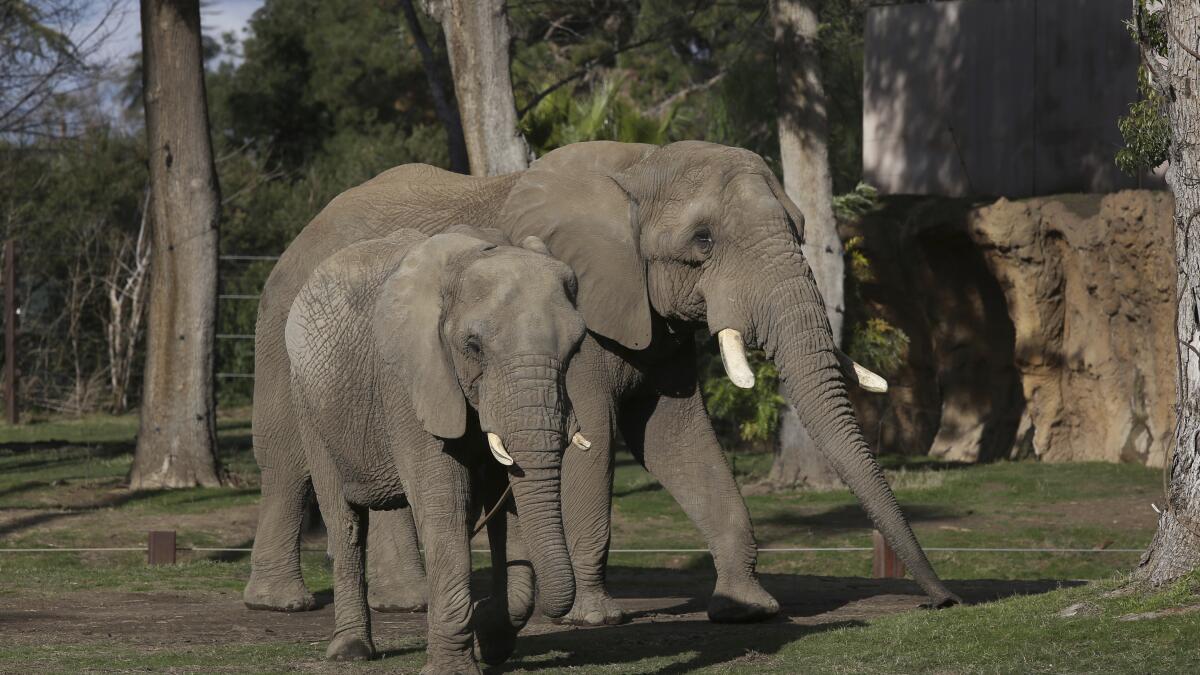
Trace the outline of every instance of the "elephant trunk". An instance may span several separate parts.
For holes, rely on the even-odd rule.
[[[507,394],[498,397],[508,414],[507,423],[493,426],[513,460],[514,467],[510,478],[522,534],[534,570],[541,607],[546,617],[557,618],[566,615],[574,602],[575,582],[566,544],[561,506],[561,479],[562,459],[566,438],[565,390],[563,367],[554,360],[543,357],[535,360],[521,359],[519,363],[508,363],[503,370]],[[495,427],[508,430],[497,432]]]
[[[805,266],[795,272],[767,274],[769,292],[757,303],[750,303],[752,335],[778,367],[783,396],[794,406],[803,425],[831,463],[839,477],[854,493],[877,528],[891,545],[936,606],[953,604],[959,601],[939,580],[910,527],[875,457],[865,442],[847,393],[843,370],[829,325],[824,304],[811,275]]]

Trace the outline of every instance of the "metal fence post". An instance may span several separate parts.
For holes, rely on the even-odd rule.
[[[15,425],[18,421],[17,387],[17,335],[16,270],[16,247],[15,240],[11,238],[5,241],[4,246],[5,340],[5,394],[6,416],[9,424]]]
[[[873,551],[872,574],[874,578],[904,578],[906,571],[903,563],[898,557],[895,551],[889,546],[881,533],[877,530],[873,530]]]
[[[176,531],[149,531],[148,548],[148,565],[173,565],[176,561]]]

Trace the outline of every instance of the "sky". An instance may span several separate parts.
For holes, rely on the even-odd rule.
[[[202,2],[201,15],[202,28],[205,34],[218,39],[223,33],[231,31],[240,39],[244,38],[244,29],[254,11],[263,4],[263,0],[208,0]],[[104,58],[116,62],[125,60],[129,55],[137,52],[141,49],[139,4],[139,0],[117,0],[118,14],[113,18],[115,29],[114,33],[102,51]]]

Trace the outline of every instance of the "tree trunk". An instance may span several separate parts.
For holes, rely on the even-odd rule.
[[[826,102],[821,78],[817,38],[819,23],[813,0],[771,0],[779,91],[778,129],[784,189],[805,217],[803,252],[812,270],[825,303],[835,342],[840,345],[843,319],[843,256],[832,205],[832,182],[828,159]],[[775,449],[775,459],[767,481],[779,486],[833,487],[840,484],[835,472],[801,424],[794,408],[786,403],[780,417],[780,427]]]
[[[401,0],[401,5],[405,20],[421,58],[424,72],[428,83],[436,112],[447,134],[448,151],[451,170],[458,173],[470,174],[470,165],[465,143],[463,127],[459,113],[452,100],[447,95],[442,80],[444,69],[442,62],[437,59],[425,35],[411,0]]]
[[[152,251],[146,362],[139,434],[130,479],[131,489],[220,485],[215,449],[215,406],[213,384],[213,350],[216,292],[218,222],[220,203],[207,117],[198,0],[141,0],[145,107],[151,190]]]
[[[1171,143],[1167,181],[1175,197],[1175,237],[1177,272],[1177,350],[1179,365],[1177,377],[1178,418],[1165,507],[1161,510],[1158,530],[1135,572],[1136,577],[1156,585],[1169,582],[1200,566],[1200,236],[1195,228],[1200,220],[1200,3],[1195,0],[1166,0],[1164,7],[1168,17],[1168,59],[1164,65],[1151,53],[1147,55],[1156,85],[1163,89],[1171,131]]]
[[[518,128],[510,75],[509,45],[510,35],[504,0],[424,0],[425,10],[443,26],[472,175],[489,176],[511,173],[527,168],[530,160],[530,150]]]

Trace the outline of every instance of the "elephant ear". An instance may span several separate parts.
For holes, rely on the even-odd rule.
[[[495,245],[459,233],[436,235],[413,247],[385,283],[375,309],[373,327],[375,343],[384,362],[396,369],[407,384],[416,415],[428,432],[442,438],[459,438],[466,432],[466,401],[443,333],[446,285],[461,271],[461,260],[473,253],[479,254]]]
[[[589,330],[637,351],[650,345],[651,317],[644,262],[639,251],[635,204],[614,178],[657,149],[651,145],[596,141],[569,145],[551,152],[533,163],[510,192],[497,221],[504,225],[515,243],[534,235],[543,242],[551,254],[572,268],[579,282],[577,301]]]

